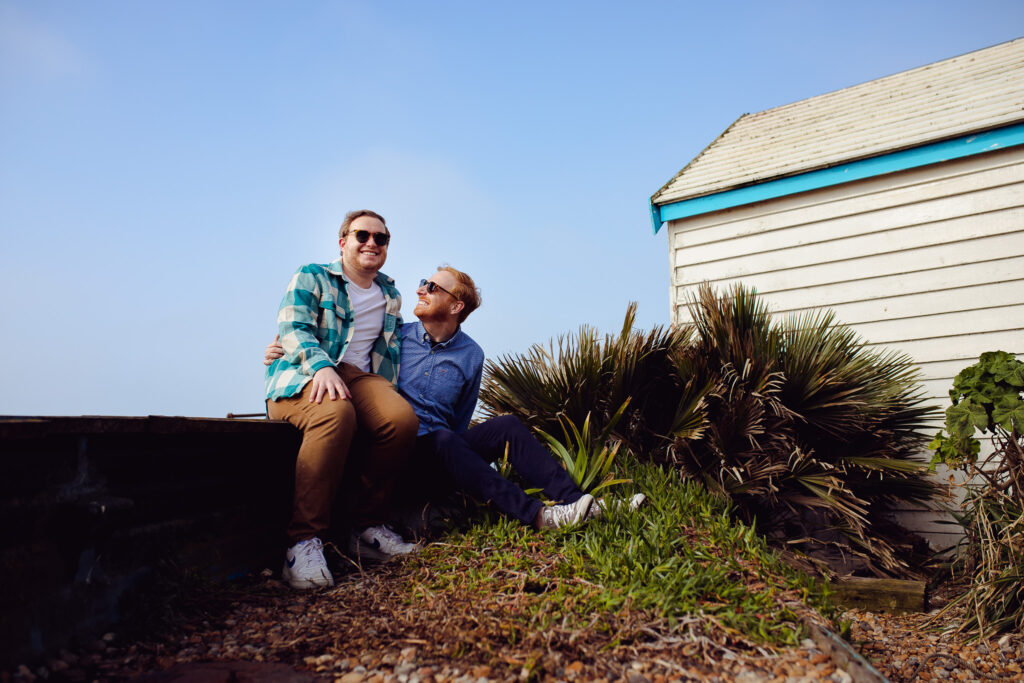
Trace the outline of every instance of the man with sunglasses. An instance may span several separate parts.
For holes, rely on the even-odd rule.
[[[268,417],[287,420],[303,432],[296,463],[293,513],[287,532],[290,542],[282,574],[286,582],[298,589],[333,586],[333,578],[324,558],[322,540],[357,428],[369,441],[369,451],[361,473],[363,492],[354,517],[355,543],[383,557],[408,553],[416,548],[384,525],[396,475],[402,470],[417,433],[417,416],[395,388],[400,364],[401,326],[401,299],[392,279],[379,271],[386,261],[390,235],[383,217],[369,210],[348,212],[339,231],[340,258],[329,264],[310,264],[300,267],[291,281],[279,307],[278,322],[281,356],[267,365],[266,386]]]
[[[421,280],[414,312],[419,321],[403,325],[402,372],[398,387],[420,418],[413,467],[415,482],[439,481],[462,491],[482,502],[489,502],[501,512],[537,529],[570,526],[603,512],[604,504],[585,494],[516,416],[499,416],[469,428],[481,384],[484,359],[482,348],[461,329],[461,324],[480,304],[480,295],[470,275],[444,265],[428,280]],[[561,503],[547,507],[490,467],[506,455],[511,465],[530,487],[541,488],[546,496]]]

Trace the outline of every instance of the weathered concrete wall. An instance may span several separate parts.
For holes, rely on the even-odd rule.
[[[173,566],[222,578],[276,565],[280,561],[292,490],[294,459],[299,440],[297,431],[285,424],[263,420],[228,420],[154,416],[134,417],[0,418],[0,586],[0,669],[78,641],[86,642],[104,632],[122,616],[121,597],[160,566]]]

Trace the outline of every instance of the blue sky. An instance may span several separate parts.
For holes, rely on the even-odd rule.
[[[1023,33],[1024,5],[1020,0],[956,2],[514,2],[178,2],[0,0],[0,283],[4,296],[0,328],[9,353],[0,370],[0,414],[222,415],[263,410],[262,349],[275,332],[276,309],[291,274],[302,263],[331,261],[337,253],[337,227],[346,210],[371,207],[386,216],[394,237],[386,269],[405,293],[404,312],[411,317],[415,283],[445,262],[472,273],[483,292],[484,305],[465,324],[490,357],[517,352],[587,324],[616,331],[629,301],[639,301],[639,324],[647,329],[669,318],[669,255],[664,232],[652,235],[647,199],[741,114],[767,109],[1010,40]]]

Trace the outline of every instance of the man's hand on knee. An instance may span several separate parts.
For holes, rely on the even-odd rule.
[[[335,400],[339,399],[346,400],[352,397],[350,392],[338,373],[333,367],[325,367],[317,371],[314,375],[312,381],[312,388],[309,399],[310,402],[321,403],[325,395],[329,396],[331,400]]]

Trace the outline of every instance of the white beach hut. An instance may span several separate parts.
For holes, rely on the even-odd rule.
[[[655,231],[667,229],[670,254],[672,321],[688,321],[687,294],[705,280],[720,290],[737,281],[756,288],[774,312],[781,314],[819,307],[833,308],[839,320],[852,326],[869,344],[901,350],[919,362],[928,395],[944,408],[954,375],[988,349],[1024,355],[1024,38],[755,114],[743,115],[654,195],[649,202]],[[926,531],[933,514],[922,513],[917,527]]]

